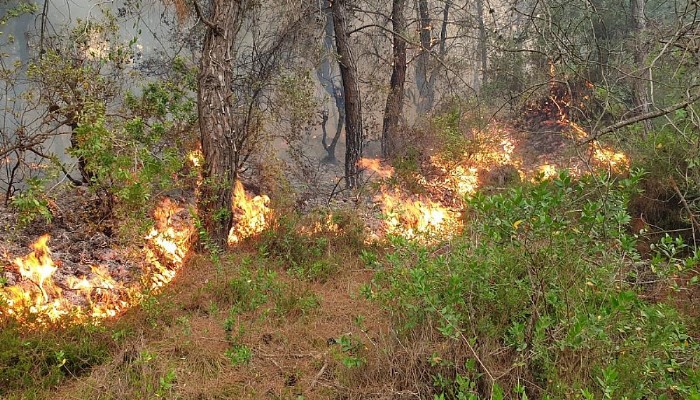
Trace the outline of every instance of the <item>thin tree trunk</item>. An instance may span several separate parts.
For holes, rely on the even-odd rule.
[[[406,24],[404,14],[405,4],[405,0],[393,0],[392,5],[393,49],[393,65],[390,83],[390,91],[388,95],[383,120],[383,125],[381,145],[382,156],[385,158],[391,157],[396,149],[396,137],[402,112],[404,96],[404,85],[406,77],[406,42],[401,36],[405,31]]]
[[[429,13],[428,4],[427,0],[418,0],[419,27],[420,31],[419,35],[421,48],[416,61],[416,84],[418,89],[417,104],[417,111],[420,116],[427,111],[426,99],[429,91],[428,69],[432,36],[432,25]]]
[[[233,89],[235,50],[234,46],[240,25],[242,10],[241,1],[231,0],[212,0],[210,18],[200,15],[208,27],[204,42],[198,79],[198,110],[202,150],[204,158],[203,177],[198,204],[200,217],[212,244],[222,247],[226,245],[227,237],[232,225],[232,189],[237,178],[241,138],[244,133],[236,130],[233,103],[234,96]]]
[[[346,0],[334,0],[331,4],[334,26],[336,43],[339,59],[339,65],[343,84],[345,105],[346,127],[345,183],[348,188],[357,187],[359,175],[358,162],[362,156],[363,138],[361,102],[359,87],[357,77],[357,69],[355,60],[348,42],[347,14]]]
[[[650,109],[650,103],[648,73],[649,69],[645,67],[647,52],[644,42],[644,35],[646,30],[645,9],[645,0],[631,0],[631,12],[634,25],[634,41],[635,45],[634,54],[634,63],[639,72],[634,79],[633,89],[635,106],[639,114],[648,114]],[[644,133],[647,134],[652,130],[651,119],[643,120]]]
[[[343,94],[342,84],[339,77],[335,74],[336,70],[336,51],[334,43],[334,27],[332,14],[330,0],[324,0],[324,36],[323,45],[327,55],[317,70],[317,75],[327,93],[333,97],[338,116],[336,130],[329,144],[328,135],[326,128],[326,124],[328,120],[328,112],[324,110],[324,120],[322,126],[323,133],[322,140],[322,144],[327,154],[322,161],[336,164],[337,160],[335,153],[336,146],[341,134],[345,121],[345,108]]]
[[[478,24],[478,34],[479,32],[478,47],[480,69],[475,76],[475,80],[474,89],[478,92],[482,86],[487,83],[487,69],[488,65],[486,35],[486,30],[484,20],[484,0],[476,0],[476,4]]]

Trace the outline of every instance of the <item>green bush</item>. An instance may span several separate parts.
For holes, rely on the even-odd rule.
[[[588,177],[576,183],[565,172],[553,181],[514,188],[504,193],[490,196],[478,195],[470,202],[470,226],[463,236],[450,243],[449,254],[436,256],[432,249],[397,241],[397,252],[388,258],[389,266],[374,281],[370,292],[393,312],[403,333],[421,326],[434,326],[445,338],[468,350],[463,363],[477,365],[473,372],[459,366],[451,379],[483,382],[480,387],[503,388],[507,398],[581,398],[687,398],[695,393],[700,382],[698,345],[688,334],[681,316],[671,306],[645,301],[645,287],[634,286],[631,276],[642,262],[635,248],[636,238],[628,232],[629,216],[625,208],[642,174],[634,171],[628,179]],[[454,385],[446,392],[444,380],[434,390],[455,398],[469,398],[456,395]],[[684,263],[673,255],[665,264]],[[654,260],[656,267],[664,268],[664,259]],[[488,390],[481,389],[480,396],[489,396]],[[499,358],[482,355],[499,354]]]

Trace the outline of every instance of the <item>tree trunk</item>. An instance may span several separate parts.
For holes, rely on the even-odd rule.
[[[345,108],[341,78],[336,75],[336,51],[334,43],[334,31],[333,16],[331,10],[330,0],[324,1],[324,35],[323,46],[327,53],[323,61],[317,70],[317,75],[322,85],[326,91],[334,100],[335,107],[338,113],[336,130],[330,142],[328,142],[328,135],[326,127],[328,120],[328,112],[326,108],[324,111],[322,127],[323,132],[322,139],[322,144],[327,153],[326,157],[322,158],[324,162],[337,163],[335,152],[336,146],[341,134],[345,121]]]
[[[478,47],[480,70],[475,75],[474,89],[479,92],[481,87],[487,83],[487,69],[488,65],[486,35],[486,29],[484,21],[484,0],[476,0],[477,17],[479,38],[478,41]]]
[[[232,189],[237,178],[240,152],[239,144],[244,133],[236,130],[233,104],[234,100],[233,85],[235,53],[234,45],[238,32],[242,15],[242,6],[240,1],[230,0],[211,0],[211,17],[200,16],[208,26],[205,37],[198,79],[198,111],[202,150],[204,158],[203,177],[198,203],[200,218],[212,244],[222,247],[226,247],[227,237],[232,225]]]
[[[416,78],[415,78],[418,91],[417,101],[417,111],[420,116],[429,109],[426,103],[426,98],[428,97],[430,84],[428,78],[428,69],[431,45],[432,37],[432,29],[427,0],[418,0],[419,27],[420,31],[419,35],[421,48],[416,61]]]
[[[650,110],[650,103],[648,74],[649,70],[645,65],[647,54],[646,44],[644,42],[644,35],[646,30],[645,9],[645,0],[631,0],[631,12],[634,25],[634,41],[635,45],[634,54],[634,65],[638,68],[638,72],[634,78],[633,90],[636,112],[640,114],[648,114]],[[643,120],[644,133],[647,134],[652,130],[651,119]]]
[[[348,188],[357,187],[359,175],[358,162],[362,155],[363,138],[361,100],[357,76],[357,67],[348,40],[346,0],[334,0],[331,5],[339,63],[344,92],[346,121],[346,128],[345,183]]]
[[[393,47],[393,65],[390,83],[390,91],[387,97],[386,105],[383,120],[383,125],[381,145],[382,156],[385,158],[391,157],[396,149],[396,137],[402,112],[404,96],[404,86],[406,75],[406,41],[400,36],[405,34],[406,23],[404,14],[405,0],[392,0],[392,7]]]

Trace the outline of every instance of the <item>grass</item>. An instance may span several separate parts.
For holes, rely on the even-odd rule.
[[[11,399],[197,399],[262,398],[285,399],[374,398],[526,398],[642,398],[637,395],[697,399],[698,371],[697,333],[686,327],[687,315],[670,303],[648,301],[632,284],[628,260],[636,259],[623,210],[634,182],[580,183],[563,176],[556,182],[514,188],[492,196],[477,196],[470,205],[470,225],[463,236],[433,248],[395,239],[382,248],[364,246],[362,227],[352,214],[288,216],[248,246],[223,254],[217,262],[195,255],[170,286],[118,319],[101,327],[79,326],[60,330],[26,333],[9,324],[0,333],[0,397]],[[691,262],[676,255],[672,260],[660,256],[653,266],[659,277],[672,277],[671,267]],[[657,247],[660,253],[669,254],[683,243],[668,240]],[[605,207],[608,219],[597,217]]]
[[[357,325],[355,316],[358,311],[370,317],[379,312],[378,306],[357,296],[358,285],[370,279],[359,257],[360,249],[350,247],[362,243],[358,232],[343,233],[356,225],[349,216],[321,216],[302,222],[330,221],[338,227],[332,238],[323,243],[321,236],[329,233],[323,229],[309,236],[298,233],[302,223],[300,218],[275,237],[272,233],[245,248],[222,255],[218,263],[196,255],[163,293],[147,297],[142,304],[117,320],[99,327],[79,326],[57,331],[27,333],[9,325],[0,332],[0,398],[150,399],[163,398],[181,399],[270,398],[328,398],[336,378],[347,369],[340,358],[335,358],[337,345],[328,340],[348,334],[366,335]],[[312,248],[282,247],[302,238]],[[383,319],[375,318],[371,326]],[[266,246],[274,251],[262,251]]]

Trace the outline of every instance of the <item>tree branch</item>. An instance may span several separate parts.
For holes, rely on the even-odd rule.
[[[612,132],[629,125],[662,116],[673,112],[680,109],[684,108],[697,101],[700,100],[700,92],[682,102],[654,111],[638,115],[628,119],[620,121],[614,124],[608,126],[596,132],[590,137],[583,142],[584,143],[592,142],[601,136]]]
[[[200,20],[208,27],[213,30],[214,33],[218,34],[220,31],[220,27],[215,24],[211,21],[205,17],[197,1],[196,0],[192,3],[194,3],[194,7],[197,15]]]

